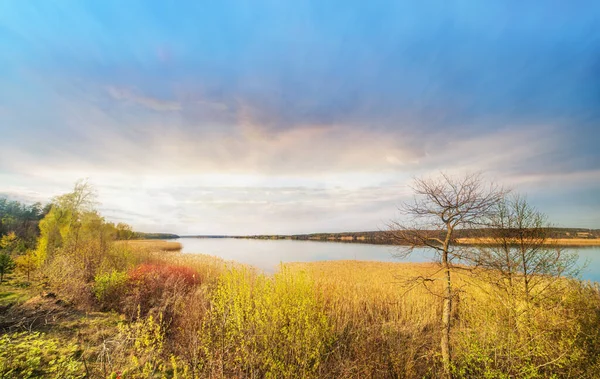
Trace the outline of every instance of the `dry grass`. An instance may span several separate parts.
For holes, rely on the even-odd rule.
[[[128,246],[134,249],[143,249],[151,251],[181,251],[182,247],[181,243],[161,240],[126,240],[122,241],[117,241],[116,244],[123,244]]]
[[[422,377],[430,375],[436,363],[436,354],[439,341],[438,326],[441,315],[440,302],[436,294],[440,294],[441,284],[437,279],[441,274],[439,265],[428,263],[397,263],[361,261],[324,261],[326,262],[293,263],[285,265],[291,270],[307,272],[313,279],[325,306],[326,312],[333,326],[336,339],[329,360],[325,366],[328,377],[360,378],[365,377]],[[432,277],[432,281],[421,280]],[[460,281],[457,277],[457,286]]]
[[[398,263],[355,261],[326,261],[320,262],[286,264],[290,270],[307,272],[313,279],[324,304],[326,313],[332,324],[336,338],[324,367],[323,377],[346,377],[351,378],[374,377],[437,377],[440,372],[438,355],[439,351],[442,283],[440,266],[433,263]],[[501,377],[500,373],[514,365],[514,376],[519,377],[534,366],[530,361],[543,362],[530,377],[545,377],[565,365],[565,371],[580,374],[579,364],[567,365],[567,356],[577,348],[584,358],[583,348],[573,341],[581,336],[578,327],[584,327],[576,314],[585,314],[582,319],[593,317],[594,312],[570,310],[565,304],[572,301],[588,305],[590,299],[597,296],[595,290],[589,290],[592,295],[581,295],[583,288],[566,280],[557,281],[544,300],[544,306],[536,309],[528,330],[515,332],[513,324],[507,325],[503,317],[513,308],[502,300],[503,296],[491,283],[499,279],[494,272],[472,272],[463,268],[453,270],[454,307],[452,339],[455,349],[458,377]],[[515,356],[506,358],[505,353],[512,350],[520,352]],[[594,365],[581,369],[596,373]],[[525,304],[521,301],[515,301],[516,310]],[[535,335],[533,342],[522,336]],[[489,360],[499,352],[498,360]],[[526,342],[519,342],[518,338],[523,337]],[[545,367],[545,373],[539,367]]]
[[[549,245],[561,247],[574,246],[600,246],[600,238],[591,239],[583,238],[573,238],[569,239],[565,238],[561,238],[557,239],[550,238],[545,241],[545,245]],[[458,238],[457,241],[459,244],[472,245],[482,245],[493,244],[497,243],[497,240],[490,238]]]
[[[437,305],[436,298],[421,285],[417,285],[413,278],[432,276],[439,270],[439,266],[429,263],[396,263],[361,261],[326,261],[322,262],[294,263],[285,265],[293,270],[305,271],[311,275],[316,282],[329,306],[341,314],[363,320],[376,320],[395,323],[408,323],[415,325],[424,326],[433,322],[437,322]],[[431,282],[433,292],[437,291],[437,283]]]

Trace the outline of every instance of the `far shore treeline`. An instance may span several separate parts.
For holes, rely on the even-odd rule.
[[[374,244],[397,244],[400,242],[388,231],[363,231],[361,232],[319,233],[284,235],[258,235],[238,236],[234,235],[230,236],[226,235],[198,235],[182,236],[182,238],[229,238],[246,239],[279,240],[320,241]],[[549,241],[558,245],[577,246],[600,245],[600,229],[572,228],[549,228]],[[489,233],[488,229],[464,229],[456,231],[457,242],[464,244],[485,244]]]
[[[372,244],[400,244],[389,231],[370,231],[327,233],[290,234],[234,235],[180,235],[172,233],[150,233],[133,231],[131,227],[124,223],[115,223],[107,223],[113,226],[117,240],[140,239],[163,239],[161,240],[184,238],[226,238],[272,240],[324,241],[331,242],[359,243]],[[38,222],[48,213],[52,206],[52,202],[42,205],[41,203],[27,204],[0,196],[0,236],[13,230],[23,243],[23,248],[33,248],[39,232]],[[600,245],[600,229],[572,228],[556,228],[549,228],[549,241],[558,245],[571,246],[585,246]],[[485,244],[489,234],[487,228],[479,229],[464,229],[456,231],[456,238],[458,243],[467,244]]]

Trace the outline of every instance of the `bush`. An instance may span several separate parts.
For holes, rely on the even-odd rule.
[[[167,322],[171,319],[174,306],[199,283],[199,278],[195,271],[185,266],[150,264],[143,264],[130,271],[128,275],[129,279],[128,292],[124,302],[123,311],[133,319],[137,317],[148,315],[151,311],[156,314],[161,313]]]
[[[125,293],[128,280],[128,275],[124,272],[113,271],[108,274],[102,274],[96,275],[94,285],[94,294],[104,309],[111,309],[115,310],[119,308],[120,301]]]

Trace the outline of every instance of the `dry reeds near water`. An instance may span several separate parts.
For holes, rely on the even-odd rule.
[[[143,249],[155,251],[181,251],[182,247],[181,243],[177,242],[160,240],[124,240],[122,241],[117,241],[117,244],[122,244],[127,245],[134,249]]]
[[[104,377],[120,373],[123,378],[167,377],[172,378],[435,378],[442,374],[439,355],[441,308],[440,296],[442,287],[440,266],[433,263],[395,263],[356,261],[335,261],[285,264],[275,275],[266,275],[244,265],[201,254],[179,254],[176,242],[154,241],[120,241],[105,254],[92,281],[71,275],[58,290],[88,291],[100,309],[110,309],[121,314],[124,321],[97,347],[88,348],[86,370]],[[595,285],[566,279],[541,284],[545,295],[529,299],[518,295],[519,277],[514,277],[511,290],[495,271],[474,271],[462,266],[452,272],[454,309],[451,340],[454,376],[468,378],[567,377],[592,378],[600,376],[600,292]],[[54,272],[73,265],[70,256],[64,255],[64,264],[48,274],[54,276],[54,282],[61,280]],[[110,341],[111,350],[105,349],[106,341]]]

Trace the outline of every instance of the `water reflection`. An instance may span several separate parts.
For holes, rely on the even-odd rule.
[[[182,244],[184,253],[201,253],[217,256],[227,260],[232,260],[251,265],[269,273],[275,272],[280,263],[293,262],[303,262],[333,260],[362,260],[400,262],[425,262],[430,261],[433,253],[430,249],[423,248],[417,249],[408,258],[402,259],[397,258],[398,249],[394,246],[329,242],[302,241],[292,240],[261,240],[221,238],[217,239],[199,238],[184,238],[176,240]],[[579,264],[588,263],[581,275],[582,279],[600,282],[600,247],[587,247],[577,249],[579,256]]]

